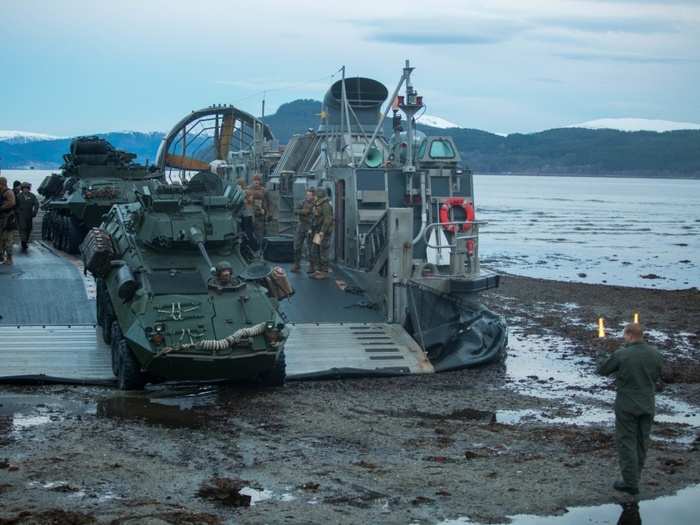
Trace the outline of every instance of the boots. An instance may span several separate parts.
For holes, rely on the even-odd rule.
[[[307,271],[307,274],[312,275],[315,273],[316,273],[316,269],[313,265],[309,265],[309,267]]]
[[[301,272],[301,268],[299,263],[294,263],[294,264],[290,270],[290,272],[295,273],[299,273]]]
[[[613,487],[615,490],[627,493],[631,495],[637,495],[639,492],[639,488],[631,486],[626,484],[624,481],[619,480],[614,482]]]
[[[13,259],[11,254],[7,254],[3,262],[4,265],[12,265],[13,263]]]
[[[28,249],[28,245],[27,241],[22,241],[21,244],[21,249],[22,253],[26,253]]]
[[[324,280],[328,278],[328,272],[320,271],[315,271],[311,276],[311,278],[318,280]]]

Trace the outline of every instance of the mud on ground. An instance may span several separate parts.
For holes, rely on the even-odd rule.
[[[285,388],[265,390],[236,387],[154,387],[141,394],[94,387],[0,387],[0,523],[122,524],[313,523],[433,523],[465,516],[484,523],[504,522],[506,516],[521,513],[559,513],[568,507],[621,500],[609,487],[617,473],[610,414],[613,392],[608,381],[592,375],[593,358],[615,346],[617,339],[596,339],[594,321],[601,314],[616,331],[635,309],[650,327],[671,365],[690,374],[666,372],[671,383],[660,397],[659,418],[642,485],[642,498],[652,498],[700,482],[700,396],[697,379],[700,296],[697,290],[682,292],[632,289],[507,277],[500,289],[486,295],[491,308],[506,315],[512,328],[510,356],[504,365],[422,377],[289,383]]]

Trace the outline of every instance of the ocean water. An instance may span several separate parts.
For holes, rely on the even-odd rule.
[[[480,231],[480,253],[483,266],[515,274],[561,280],[666,289],[700,287],[700,180],[620,178],[510,176],[475,175],[474,180],[477,218],[489,222]],[[50,170],[1,170],[9,181],[18,180],[31,182],[35,190]]]
[[[483,266],[515,274],[561,280],[665,289],[700,287],[700,180],[621,178],[509,176],[476,175],[474,179],[477,219],[489,222],[480,231],[480,253]]]

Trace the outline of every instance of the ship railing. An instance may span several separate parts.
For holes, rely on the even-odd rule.
[[[371,227],[364,235],[364,241],[362,245],[361,267],[368,271],[371,271],[387,247],[388,241],[388,214],[386,211]]]
[[[426,226],[423,233],[423,240],[427,248],[439,250],[444,250],[449,253],[449,260],[450,274],[440,274],[447,277],[468,277],[479,273],[479,232],[480,226],[486,225],[488,221],[456,221],[443,223],[432,223]],[[434,244],[430,242],[430,235],[432,231],[446,226],[454,226],[457,231],[453,234],[452,241],[445,244]],[[438,234],[436,238],[440,238]]]

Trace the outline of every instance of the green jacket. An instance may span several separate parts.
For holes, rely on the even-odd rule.
[[[299,224],[303,228],[307,230],[311,228],[312,217],[314,209],[314,200],[309,201],[305,200],[297,205],[295,212],[297,216]]]
[[[21,192],[16,198],[16,205],[15,207],[18,217],[24,219],[35,217],[39,209],[39,204],[35,195],[30,192]]]
[[[313,233],[322,232],[327,238],[332,234],[334,225],[333,210],[327,196],[317,198],[314,208],[313,215],[312,229]]]
[[[626,343],[599,363],[598,372],[604,375],[615,374],[617,391],[615,406],[616,410],[636,415],[649,414],[653,415],[655,411],[655,399],[656,383],[660,379],[662,364],[662,358],[655,346],[642,342]]]

